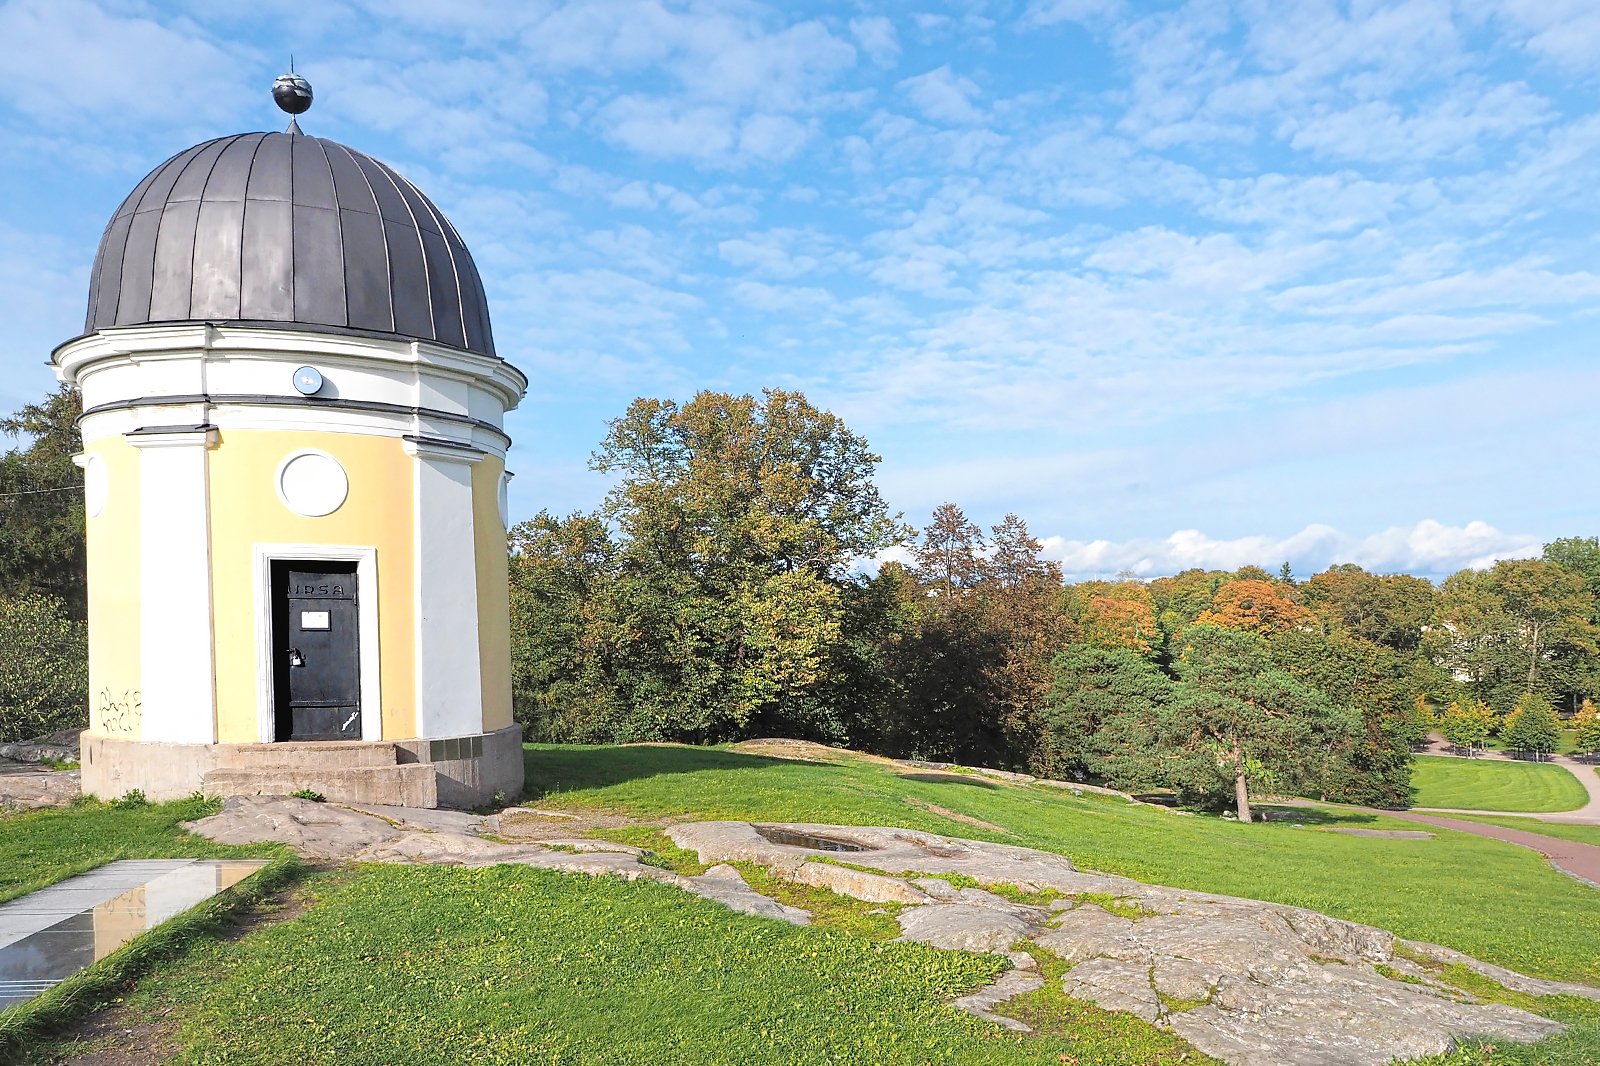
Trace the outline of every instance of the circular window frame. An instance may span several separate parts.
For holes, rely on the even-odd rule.
[[[304,448],[292,451],[279,462],[273,479],[274,489],[280,501],[287,510],[300,517],[313,518],[326,517],[339,511],[349,499],[351,484],[349,473],[337,457],[322,449]],[[285,490],[283,478],[290,466],[297,460],[308,457],[315,457],[328,460],[338,472],[343,482],[343,491],[332,507],[321,511],[306,510],[292,502]]]

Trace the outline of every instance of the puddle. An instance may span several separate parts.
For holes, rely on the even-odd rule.
[[[32,998],[91,965],[139,935],[247,878],[267,864],[259,860],[119,860],[0,906],[0,1010]]]
[[[764,827],[756,826],[756,831],[760,836],[772,843],[834,853],[855,853],[877,850],[852,841],[774,827]]]

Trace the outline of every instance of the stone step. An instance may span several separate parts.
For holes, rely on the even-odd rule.
[[[436,770],[428,763],[330,768],[302,767],[216,769],[204,774],[201,791],[210,796],[257,795],[283,796],[309,789],[331,801],[431,808],[438,807]]]
[[[393,767],[400,761],[396,745],[390,742],[329,741],[325,742],[288,742],[265,744],[228,745],[218,749],[217,769],[321,769],[333,770],[367,767]]]

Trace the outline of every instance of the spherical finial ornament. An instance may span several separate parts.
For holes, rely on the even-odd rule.
[[[289,73],[277,76],[272,87],[273,97],[280,109],[292,115],[299,115],[308,110],[312,103],[313,97],[312,87],[304,77],[293,73]]]

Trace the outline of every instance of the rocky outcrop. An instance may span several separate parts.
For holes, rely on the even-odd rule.
[[[1430,964],[1462,963],[1510,988],[1537,994],[1565,993],[1600,999],[1600,990],[1527,978],[1444,949],[1400,940],[1388,932],[1295,907],[1142,884],[1125,878],[1076,870],[1065,857],[1021,848],[894,829],[719,822],[679,824],[665,830],[679,846],[696,851],[704,862],[733,857],[762,864],[779,873],[807,864],[864,866],[923,894],[924,900],[899,914],[904,938],[944,948],[1002,952],[1029,941],[1072,963],[1063,980],[1064,992],[1111,1010],[1126,1011],[1177,1033],[1201,1050],[1238,1066],[1370,1066],[1447,1051],[1458,1038],[1480,1035],[1526,1043],[1562,1030],[1561,1024],[1528,1012],[1476,1000],[1435,980]],[[993,1015],[1006,995],[1038,986],[1026,971],[990,989],[973,1006],[985,1016]],[[926,875],[943,873],[991,886],[1012,886],[1035,895],[1038,902],[1018,902],[980,888],[960,888]],[[773,842],[764,833],[789,841],[810,835],[827,842],[827,850]]]
[[[29,810],[70,806],[81,792],[78,771],[46,771],[30,763],[0,763],[0,810]]]
[[[440,822],[384,816],[386,808],[360,809],[286,798],[235,797],[218,813],[188,827],[223,842],[281,841],[314,859],[465,865],[512,863],[572,873],[648,879],[670,884],[749,914],[805,925],[808,915],[753,890],[729,861],[750,861],[793,881],[897,906],[902,938],[940,948],[1005,954],[1014,964],[997,983],[957,1001],[955,1006],[1014,1030],[1028,1027],[1003,1013],[1007,999],[1040,988],[1044,980],[1030,952],[1042,947],[1070,964],[1060,982],[1063,992],[1111,1010],[1130,1012],[1237,1066],[1372,1066],[1445,1051],[1461,1036],[1528,1042],[1561,1031],[1561,1024],[1528,1012],[1477,1000],[1435,979],[1435,968],[1457,962],[1518,992],[1600,997],[1600,990],[1529,978],[1437,946],[1403,941],[1385,931],[1289,906],[1142,884],[1125,878],[1078,870],[1063,856],[1023,848],[897,829],[730,822],[678,823],[664,832],[712,868],[690,877],[648,864],[637,848],[574,836],[535,843],[492,840],[497,822],[463,814]]]

